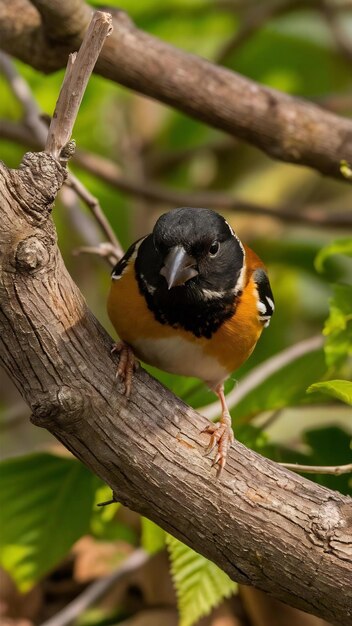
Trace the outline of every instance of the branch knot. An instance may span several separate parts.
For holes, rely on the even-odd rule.
[[[16,253],[16,266],[19,271],[34,273],[47,265],[50,259],[50,255],[45,241],[35,236],[31,236],[26,239],[21,241],[18,245]]]
[[[49,429],[56,430],[58,426],[64,425],[66,432],[74,433],[77,429],[82,419],[88,408],[88,402],[81,390],[63,385],[56,390],[50,392],[32,405],[32,414],[30,419],[35,425]]]
[[[25,213],[34,220],[40,223],[46,221],[52,209],[55,198],[59,190],[62,186],[67,176],[67,171],[61,164],[50,155],[44,152],[34,153],[29,152],[24,155],[20,168],[17,172],[12,172],[13,192]]]
[[[321,546],[325,552],[329,552],[332,550],[331,543],[335,535],[337,530],[341,528],[345,525],[345,521],[340,511],[338,504],[330,500],[329,500],[320,507],[317,513],[312,519],[310,525],[309,539],[313,544]]]

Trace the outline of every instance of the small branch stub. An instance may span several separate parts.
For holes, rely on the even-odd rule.
[[[66,72],[50,126],[46,143],[45,150],[55,158],[60,159],[62,149],[70,140],[77,115],[87,84],[107,36],[112,32],[112,19],[109,13],[97,11],[93,16],[79,51],[69,55]]]
[[[32,273],[47,265],[49,258],[49,254],[47,248],[47,244],[42,240],[34,236],[32,236],[27,239],[21,241],[18,246],[16,254],[16,265],[19,271]]]

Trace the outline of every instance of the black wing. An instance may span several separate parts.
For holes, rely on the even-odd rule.
[[[269,324],[275,308],[274,298],[271,289],[269,280],[265,270],[260,268],[255,270],[253,276],[256,285],[258,297],[257,308],[258,308],[259,316],[260,321],[262,322],[266,328]]]
[[[118,262],[114,267],[111,273],[112,280],[117,280],[121,277],[129,262],[131,258],[141,242],[145,237],[142,237],[135,242],[130,246],[125,254]]]

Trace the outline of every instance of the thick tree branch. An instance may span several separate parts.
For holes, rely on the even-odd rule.
[[[343,180],[340,170],[340,160],[352,161],[352,121],[323,110],[315,105],[262,86],[235,73],[212,64],[203,59],[183,52],[137,29],[123,12],[114,11],[114,32],[105,45],[96,67],[99,74],[174,107],[198,119],[247,141],[273,157],[281,160],[311,167],[323,173]],[[74,2],[38,0],[31,5],[28,0],[0,0],[0,42],[4,50],[42,71],[51,72],[65,65],[70,52],[79,47],[91,14],[91,9],[80,0]],[[69,27],[71,5],[74,28]]]
[[[292,605],[345,625],[351,622],[352,608],[351,499],[304,480],[236,443],[221,481],[217,480],[209,459],[203,456],[208,437],[200,434],[206,421],[141,370],[136,374],[131,398],[128,402],[115,378],[116,363],[110,353],[111,340],[88,309],[81,294],[66,271],[56,244],[56,236],[50,213],[55,198],[66,177],[64,166],[49,153],[26,154],[18,171],[0,167],[0,359],[31,408],[33,423],[48,429],[71,451],[112,487],[115,499],[144,514],[215,562],[239,582],[251,584]]]
[[[193,191],[173,189],[160,184],[146,181],[135,181],[123,175],[119,167],[110,160],[95,154],[78,150],[74,160],[77,165],[117,189],[130,195],[143,198],[159,205],[204,207],[209,206],[221,210],[250,215],[263,215],[286,223],[297,224],[303,224],[309,226],[325,228],[350,228],[352,224],[352,219],[349,211],[335,213],[326,211],[317,206],[308,206],[301,210],[292,206],[284,206],[273,208],[231,196],[230,192],[209,190],[199,191]]]
[[[346,626],[352,619],[351,500],[293,474],[236,443],[232,449],[224,477],[219,482],[203,449],[209,437],[199,434],[206,421],[141,370],[136,375],[130,402],[120,393],[121,385],[115,381],[115,360],[110,356],[111,340],[88,309],[81,295],[67,273],[56,245],[56,235],[49,215],[53,200],[64,179],[63,167],[48,154],[26,154],[19,171],[0,169],[1,222],[0,236],[0,360],[31,407],[33,423],[48,429],[71,451],[111,486],[117,500],[144,514],[215,562],[237,580],[245,584],[251,584],[292,605]]]
[[[323,210],[318,206],[309,205],[305,207],[283,206],[273,208],[234,197],[227,191],[214,191],[210,190],[198,191],[178,190],[156,183],[145,181],[136,181],[124,175],[119,166],[112,161],[102,156],[78,149],[72,159],[77,165],[120,191],[129,195],[149,201],[156,205],[175,207],[176,206],[209,206],[219,210],[232,211],[249,215],[261,215],[290,224],[302,224],[316,228],[344,229],[352,227],[352,217],[349,210],[338,211]],[[26,125],[0,120],[0,137],[14,141],[28,147],[41,149],[42,145],[29,133]],[[68,185],[72,179],[77,180],[70,172],[67,183]],[[80,194],[82,198],[86,198],[87,190],[85,194]],[[77,192],[79,188],[77,184],[75,188]],[[113,243],[111,236],[107,238]],[[92,203],[88,203],[91,208]],[[116,246],[118,251],[120,246]]]

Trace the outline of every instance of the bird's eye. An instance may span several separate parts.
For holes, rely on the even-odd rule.
[[[220,248],[220,244],[218,241],[214,241],[211,245],[209,249],[209,255],[213,257],[217,254]]]

